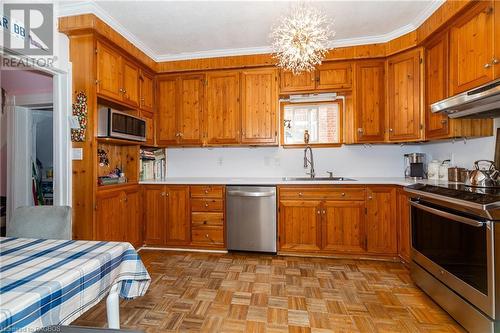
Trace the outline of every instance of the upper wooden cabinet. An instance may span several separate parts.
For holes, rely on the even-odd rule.
[[[154,112],[154,76],[144,71],[140,71],[140,79],[139,84],[140,90],[140,109],[150,112]]]
[[[368,252],[376,254],[397,254],[397,235],[396,212],[396,188],[393,186],[378,186],[376,187],[371,187],[367,189],[367,199],[366,203],[367,209],[367,224],[366,228],[367,236],[366,246]]]
[[[420,80],[421,74],[421,49],[414,49],[389,58],[388,61],[388,109],[389,141],[417,141],[422,139],[423,127],[423,120],[421,114],[421,84]]]
[[[98,41],[97,44],[97,93],[109,97],[119,100],[122,98],[122,58],[120,54],[112,48]]]
[[[178,134],[180,144],[194,145],[201,144],[202,140],[202,131],[201,129],[202,123],[204,96],[204,90],[205,74],[197,74],[195,75],[181,76],[178,81],[179,86],[178,107]]]
[[[385,91],[386,80],[385,75],[385,61],[381,60],[375,61],[364,61],[358,62],[354,65],[355,71],[354,90],[353,88],[354,100],[354,119],[355,141],[359,143],[368,142],[384,142],[386,135],[386,122],[385,113],[386,115],[385,100],[386,96]]]
[[[201,145],[202,139],[202,125],[204,94],[204,86],[205,76],[202,74],[194,74],[196,75],[168,76],[159,78],[157,84],[158,118],[157,135],[157,143],[160,145]]]
[[[302,74],[295,75],[289,71],[280,70],[280,92],[282,93],[302,91],[310,91],[316,89],[316,82],[315,71],[300,73]]]
[[[320,65],[314,70],[310,72],[306,72],[296,75],[288,71],[280,70],[280,93],[303,92],[318,90],[347,90],[351,88],[352,84],[352,66],[351,62],[328,62]]]
[[[350,89],[352,84],[352,67],[351,62],[332,62],[330,63],[326,63],[319,65],[316,71],[316,85],[317,89],[323,90],[330,89],[337,89],[341,90],[346,89]]]
[[[425,85],[427,88],[425,91],[426,125],[425,129],[426,133],[426,138],[439,138],[448,136],[449,132],[449,119],[447,115],[443,113],[432,113],[430,108],[432,104],[448,97],[448,63],[449,43],[448,32],[445,32],[428,43],[425,48]]]
[[[236,144],[240,142],[240,137],[241,125],[240,116],[241,112],[240,107],[240,73],[236,71],[229,72],[225,71],[221,72],[207,73],[207,106],[205,126],[206,138],[208,144]]]
[[[111,98],[120,102],[123,102],[133,107],[139,106],[139,67],[134,63],[123,56],[119,52],[108,45],[98,40],[96,49],[97,53],[97,93],[102,96]]]
[[[277,77],[277,73],[275,69],[258,69],[256,70],[247,70],[242,72],[241,77],[242,115],[241,113],[242,125],[241,142],[244,144],[267,145],[278,145],[278,131],[277,126],[278,104]]]
[[[450,32],[450,95],[454,95],[488,82],[495,78],[495,69],[500,66],[499,61],[500,55],[495,55],[494,48],[494,1],[478,1],[476,5],[459,18],[451,27]]]
[[[124,59],[123,62],[123,82],[122,86],[123,100],[127,103],[134,106],[139,106],[139,67],[133,63]]]

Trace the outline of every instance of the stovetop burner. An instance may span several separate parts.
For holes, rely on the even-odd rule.
[[[486,188],[472,187],[461,184],[434,185],[422,184],[415,184],[407,187],[412,189],[430,193],[445,196],[478,204],[485,205],[500,202],[500,188]]]

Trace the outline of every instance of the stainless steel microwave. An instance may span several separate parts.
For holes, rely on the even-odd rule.
[[[138,117],[133,116],[127,113],[115,110],[108,107],[104,107],[100,106],[98,114],[98,137],[113,138],[140,141],[146,141],[146,124],[144,120]]]

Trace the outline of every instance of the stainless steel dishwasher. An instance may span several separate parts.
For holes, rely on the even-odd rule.
[[[245,251],[268,252],[276,253],[277,232],[276,215],[276,188],[264,186],[227,186],[226,192],[227,244],[229,250]]]

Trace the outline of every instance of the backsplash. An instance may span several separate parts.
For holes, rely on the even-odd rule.
[[[168,177],[267,177],[298,176],[305,175],[306,171],[303,167],[303,149],[285,149],[276,147],[238,148],[215,148],[211,149],[203,148],[168,149]],[[350,177],[402,177],[404,165],[403,160],[403,154],[410,152],[420,152],[420,145],[375,145],[371,146],[355,145],[343,146],[339,148],[313,148],[316,176],[327,176],[326,171],[333,171],[334,175]]]

